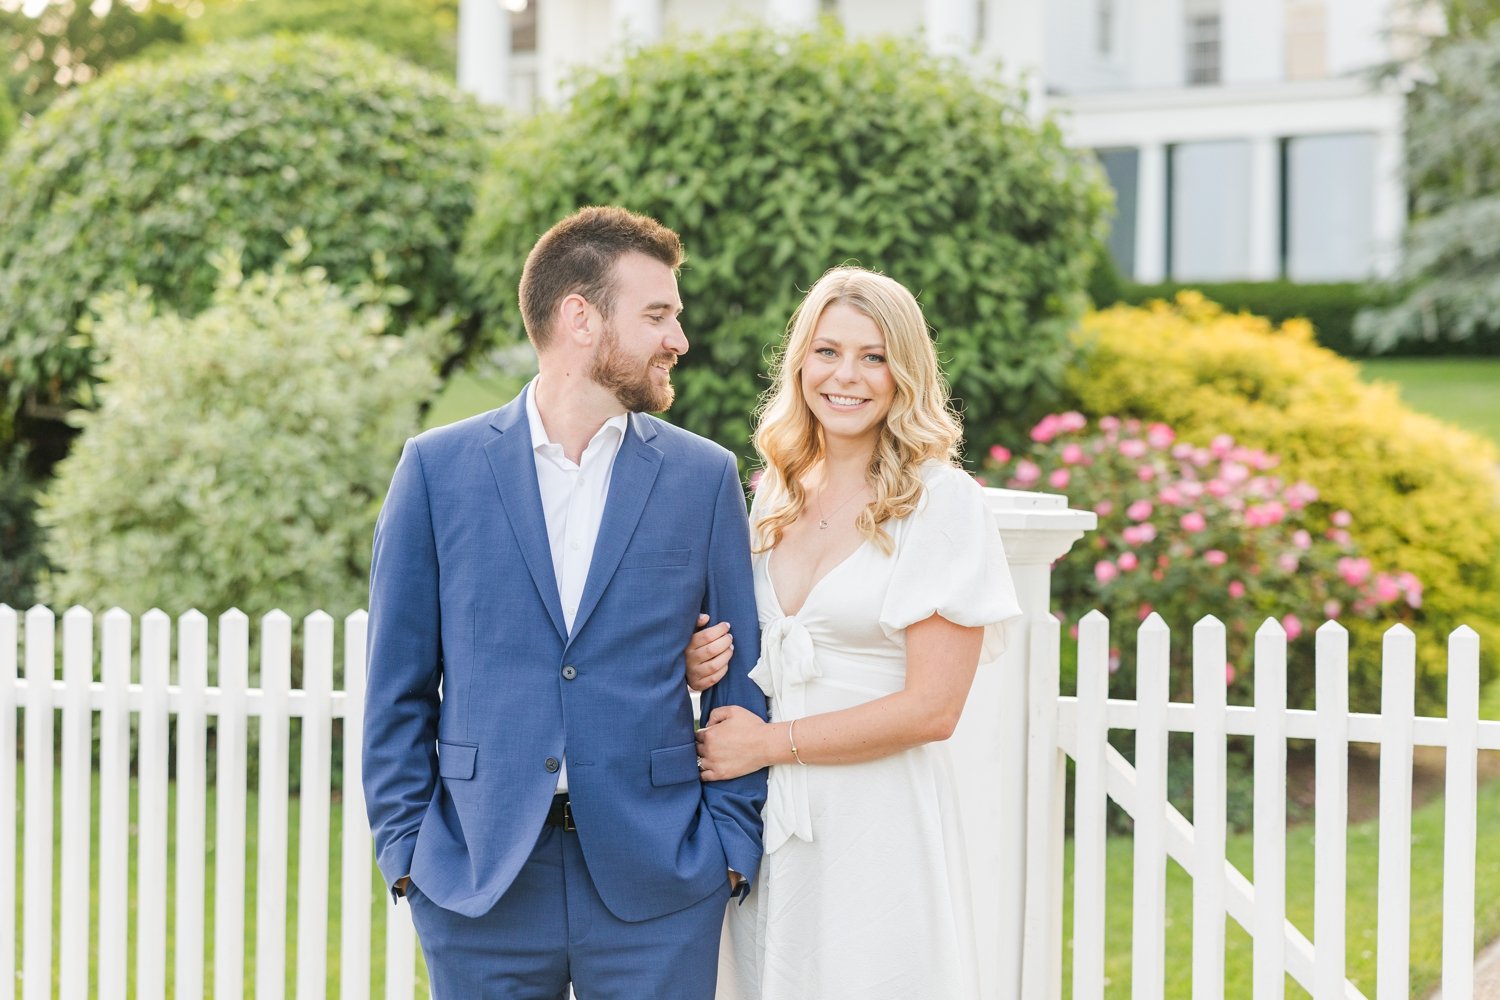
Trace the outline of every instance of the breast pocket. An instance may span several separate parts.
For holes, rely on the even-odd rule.
[[[684,567],[688,565],[691,553],[689,548],[626,552],[619,565],[620,570]]]

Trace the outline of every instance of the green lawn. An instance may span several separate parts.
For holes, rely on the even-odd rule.
[[[453,374],[444,385],[442,393],[424,417],[424,429],[443,425],[496,408],[513,398],[528,379],[507,376],[496,372],[479,372],[464,370]]]
[[[1389,382],[1397,385],[1403,400],[1414,408],[1483,435],[1500,445],[1500,357],[1455,357],[1451,358],[1407,358],[1369,359],[1358,362],[1367,380]]]
[[[1442,910],[1443,801],[1439,798],[1414,812],[1411,857],[1411,997],[1425,996],[1437,984],[1441,974]],[[1368,997],[1375,993],[1377,922],[1378,823],[1353,825],[1348,833],[1346,936],[1347,974]],[[1106,998],[1127,998],[1131,992],[1132,840],[1112,837],[1107,846],[1106,927]],[[1500,783],[1490,783],[1479,790],[1478,813],[1481,823],[1476,862],[1476,947],[1500,935],[1500,840],[1485,820],[1500,813]],[[1176,863],[1168,862],[1166,949],[1167,998],[1191,998],[1192,883]],[[1287,917],[1311,940],[1313,927],[1314,827],[1309,824],[1291,828],[1287,843]],[[1226,935],[1225,997],[1249,997],[1252,991],[1252,943],[1248,934],[1230,918]],[[1253,840],[1247,833],[1229,838],[1227,854],[1240,871],[1253,880]],[[1072,849],[1065,853],[1065,942],[1072,909]],[[1063,996],[1071,995],[1071,950],[1065,943]],[[1310,996],[1288,977],[1287,998]]]

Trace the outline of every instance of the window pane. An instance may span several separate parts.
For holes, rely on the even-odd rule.
[[[1186,280],[1236,280],[1245,278],[1249,271],[1249,218],[1250,144],[1242,140],[1180,144],[1171,148],[1170,173],[1170,265],[1172,278]]]
[[[1373,270],[1372,208],[1375,197],[1374,165],[1377,141],[1372,133],[1300,137],[1287,141],[1286,189],[1288,230],[1288,277],[1300,281],[1328,281],[1366,278]]]
[[[1133,277],[1135,269],[1136,210],[1139,152],[1134,149],[1096,150],[1098,157],[1115,194],[1115,211],[1107,241],[1107,248],[1118,270],[1126,277]]]

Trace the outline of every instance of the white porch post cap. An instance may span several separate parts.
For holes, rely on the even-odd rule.
[[[1006,544],[1007,557],[1013,562],[1049,564],[1066,554],[1075,542],[1086,532],[1096,528],[1098,519],[1093,511],[1070,508],[1065,495],[986,487],[984,491],[987,504],[994,517]]]

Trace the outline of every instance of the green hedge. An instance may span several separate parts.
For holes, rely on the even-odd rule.
[[[767,365],[797,302],[826,268],[851,261],[884,272],[912,288],[922,303],[968,423],[977,429],[1012,428],[1059,384],[1109,194],[1096,165],[1066,148],[1056,126],[1031,122],[1021,95],[959,63],[935,58],[917,41],[851,41],[832,29],[793,37],[753,30],[649,48],[628,56],[619,72],[583,80],[566,108],[520,125],[492,162],[461,262],[499,341],[522,337],[515,295],[522,262],[538,234],[582,204],[619,204],[655,217],[682,234],[689,259],[680,279],[690,350],[677,370],[673,420],[747,456],[751,419]]]

